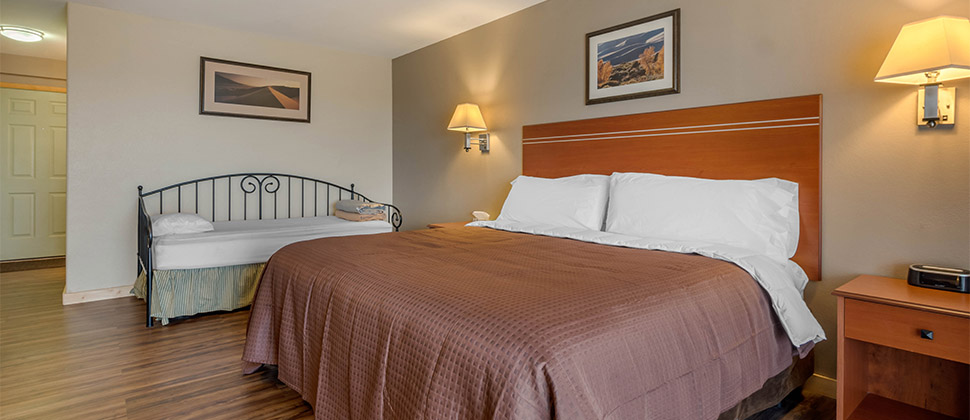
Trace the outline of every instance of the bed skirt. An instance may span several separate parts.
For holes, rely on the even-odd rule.
[[[720,415],[717,420],[729,420],[746,419],[760,412],[778,404],[791,392],[801,387],[814,374],[814,352],[810,351],[805,358],[793,357],[792,365],[783,371],[766,381],[763,387]]]
[[[161,319],[163,325],[167,325],[170,318],[193,315],[206,312],[235,310],[251,304],[266,263],[260,263],[198,269],[154,270],[151,300],[152,316]],[[145,300],[146,277],[143,271],[138,277],[131,292],[139,298]]]

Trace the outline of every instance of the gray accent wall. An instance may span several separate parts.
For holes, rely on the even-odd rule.
[[[861,273],[903,277],[910,262],[970,267],[970,81],[947,82],[958,89],[956,127],[931,129],[916,127],[916,87],[876,83],[872,81],[902,24],[939,15],[969,16],[970,4],[965,0],[823,0],[810,2],[789,0],[718,1],[550,0],[393,60],[393,183],[395,202],[404,212],[406,229],[421,229],[426,223],[468,220],[472,210],[484,210],[497,217],[511,180],[521,173],[521,131],[522,125],[822,93],[823,97],[822,206],[822,281],[809,285],[804,296],[830,339],[817,347],[816,373],[834,378],[836,370],[836,301],[830,291]],[[584,45],[586,33],[676,8],[681,8],[681,94],[589,106],[584,105]],[[492,135],[491,153],[463,152],[462,134],[445,130],[455,106],[463,102],[479,103]]]

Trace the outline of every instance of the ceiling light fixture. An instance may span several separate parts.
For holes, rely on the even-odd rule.
[[[38,30],[24,27],[3,25],[4,26],[0,26],[0,35],[1,35],[14,40],[24,42],[34,42],[41,41],[44,37],[44,33]]]

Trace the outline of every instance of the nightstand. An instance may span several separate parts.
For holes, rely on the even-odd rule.
[[[862,275],[838,288],[832,293],[838,297],[838,326],[837,419],[923,419],[970,418],[970,295],[909,286],[905,280]]]
[[[430,229],[441,229],[460,228],[471,222],[449,222],[447,223],[434,223],[426,225]]]

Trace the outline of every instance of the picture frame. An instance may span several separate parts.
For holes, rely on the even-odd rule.
[[[586,73],[585,88],[587,105],[680,93],[680,8],[586,34]]]
[[[199,114],[310,123],[311,73],[309,72],[238,62],[207,57],[200,57],[200,85]]]

